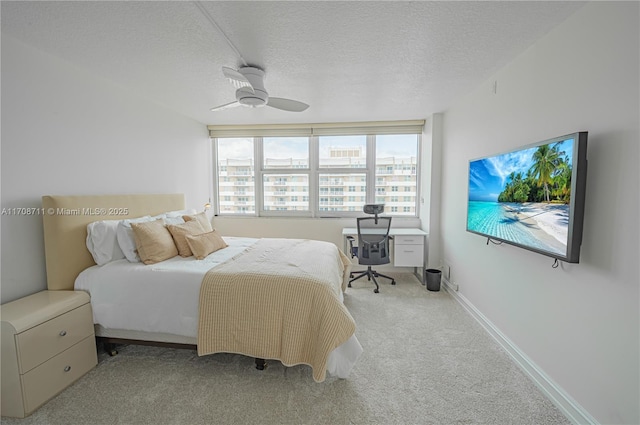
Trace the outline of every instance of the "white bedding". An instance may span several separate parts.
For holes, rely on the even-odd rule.
[[[248,238],[224,237],[229,246],[211,254],[203,260],[196,260],[192,257],[183,258],[178,256],[156,264],[131,263],[125,259],[117,260],[101,266],[93,266],[80,273],[75,283],[75,289],[90,293],[94,322],[103,328],[178,335],[197,340],[199,291],[203,277],[209,269],[241,253],[248,247],[254,244],[258,239]],[[354,334],[350,339],[330,354],[326,370],[331,374],[345,379],[363,350]]]

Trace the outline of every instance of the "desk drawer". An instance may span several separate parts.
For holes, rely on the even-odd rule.
[[[396,239],[396,243],[394,246],[394,267],[421,267],[424,262],[424,246],[421,244],[418,245],[398,244]]]
[[[398,235],[394,236],[394,241],[395,245],[423,245],[424,243],[424,237],[419,235]]]
[[[90,304],[86,304],[21,333],[16,336],[17,350],[21,373],[23,374],[94,333],[93,320]]]
[[[37,367],[22,376],[25,405],[25,412],[28,414],[50,399],[93,368],[97,363],[97,357],[95,341],[95,337],[92,335]]]

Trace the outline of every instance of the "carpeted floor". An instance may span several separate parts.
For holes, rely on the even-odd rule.
[[[136,346],[120,346],[118,356],[110,357],[101,353],[97,367],[29,417],[22,420],[2,417],[2,424],[328,424],[481,424],[504,425],[570,423],[520,370],[471,316],[447,292],[428,292],[411,273],[395,274],[397,286],[381,283],[380,294],[373,294],[373,286],[364,281],[355,282],[345,296],[345,303],[358,324],[357,335],[365,351],[347,380],[328,377],[324,383],[314,383],[309,366],[284,367],[279,362],[269,362],[266,371],[257,371],[252,358],[228,354],[198,357],[195,351]]]

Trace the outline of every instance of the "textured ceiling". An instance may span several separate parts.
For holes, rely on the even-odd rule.
[[[290,98],[310,104],[310,108],[302,113],[285,112],[271,108],[236,108],[214,113],[209,108],[235,100],[234,89],[222,75],[221,66],[239,67],[242,61],[192,1],[130,1],[12,2],[2,1],[2,32],[114,82],[143,97],[207,124],[326,122],[419,119],[444,110],[455,100],[470,91],[582,6],[583,2],[426,2],[315,1],[255,2],[201,2],[247,63],[264,68],[266,72],[265,86],[272,96]]]

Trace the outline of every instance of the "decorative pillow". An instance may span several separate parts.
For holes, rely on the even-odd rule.
[[[164,224],[163,218],[148,222],[131,223],[131,227],[137,247],[139,257],[144,264],[152,264],[169,259],[179,254],[171,234]]]
[[[87,225],[87,232],[86,245],[96,264],[100,266],[112,261],[125,258],[125,256],[120,247],[117,241],[117,228],[120,220],[104,220],[93,222]]]
[[[130,262],[140,262],[140,259],[137,253],[137,249],[131,226],[132,223],[136,223],[152,221],[154,219],[149,216],[146,216],[134,219],[126,219],[119,222],[117,228],[117,238],[118,244],[125,257]]]
[[[216,251],[227,247],[228,245],[220,235],[214,230],[213,231],[197,235],[189,235],[185,236],[188,244],[195,257],[200,261],[210,254]]]
[[[213,229],[211,223],[208,218],[205,212],[203,212],[193,215],[184,215],[183,218],[186,222],[194,220],[197,220],[200,224],[204,230],[205,232],[209,232],[213,231]]]
[[[198,235],[204,233],[204,230],[198,221],[195,220],[189,221],[183,224],[173,225],[168,224],[167,227],[171,234],[178,250],[179,255],[183,257],[188,257],[193,255],[186,239],[186,235]]]

